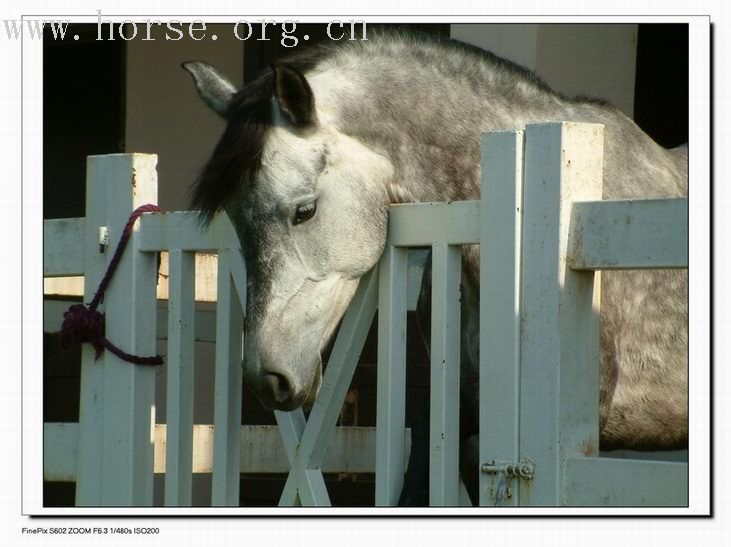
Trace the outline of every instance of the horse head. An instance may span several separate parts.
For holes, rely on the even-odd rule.
[[[226,211],[239,236],[247,266],[248,296],[245,330],[244,380],[266,407],[289,411],[314,400],[320,385],[322,370],[322,353],[355,292],[360,278],[376,264],[382,253],[386,238],[389,198],[387,187],[394,170],[388,159],[342,130],[343,114],[338,92],[322,73],[305,78],[306,71],[286,65],[276,65],[239,90],[211,66],[197,61],[182,65],[192,75],[199,94],[212,109],[227,120],[226,129],[193,188],[193,207],[201,211],[201,219],[207,223],[220,207]]]

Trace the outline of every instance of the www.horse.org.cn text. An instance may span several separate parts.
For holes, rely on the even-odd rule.
[[[165,21],[148,19],[141,22],[135,22],[130,20],[118,21],[102,20],[101,10],[97,10],[97,41],[114,40],[118,37],[125,40],[141,39],[147,41],[155,41],[152,29],[156,27],[165,29],[164,40],[178,41],[187,38],[198,41],[207,39],[218,40],[218,34],[209,34],[205,21],[195,20],[189,23],[176,20]],[[311,37],[307,34],[298,34],[297,29],[297,21],[288,20],[283,22],[262,19],[257,21],[240,20],[233,24],[232,31],[234,37],[241,41],[253,40],[260,41],[278,40],[281,45],[288,48],[296,47],[301,40],[307,42]],[[341,21],[335,20],[326,24],[326,35],[331,41],[351,40],[367,40],[366,21],[358,20]]]

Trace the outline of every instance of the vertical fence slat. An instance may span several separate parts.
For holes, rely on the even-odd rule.
[[[193,436],[194,371],[195,253],[177,249],[169,251],[169,300],[167,368],[167,409],[166,446],[165,506],[187,506],[191,505]]]
[[[241,308],[245,314],[247,293],[246,292],[247,282],[246,265],[242,253],[236,249],[231,249],[229,252],[229,264],[231,277],[240,303]]]
[[[603,142],[601,126],[587,124],[553,123],[529,125],[526,131],[524,196],[522,299],[520,457],[535,464],[535,478],[520,485],[520,505],[561,505],[564,460],[570,455],[596,453],[598,446],[598,385],[599,381],[598,324],[598,281],[594,284],[595,272],[572,271],[566,264],[572,201],[601,200],[602,154]]]
[[[103,388],[103,367],[95,359],[95,351],[91,345],[83,344],[81,350],[81,361],[78,463],[76,486],[76,506],[99,506],[102,502],[102,448],[104,411]],[[84,302],[88,303],[92,300],[99,282],[103,276],[109,254],[99,253],[98,228],[109,223],[107,216],[108,200],[106,196],[112,184],[108,184],[107,163],[103,157],[93,156],[87,158],[85,247],[84,254]]]
[[[217,313],[216,322],[215,392],[214,413],[214,464],[212,484],[212,506],[238,506],[239,499],[240,428],[241,424],[243,330],[243,312],[231,274],[230,262],[234,259],[230,255],[238,250],[220,249],[218,256]]]
[[[482,198],[481,231],[480,304],[480,462],[516,462],[519,454],[519,410],[520,286],[520,260],[523,152],[523,131],[507,131],[482,135]],[[507,497],[507,477],[496,474],[480,473],[480,505],[518,506],[518,488],[512,488],[513,496]]]
[[[459,501],[459,407],[460,339],[460,305],[461,251],[460,247],[444,244],[435,244],[433,248],[432,279],[431,373],[430,434],[430,506],[457,506]]]
[[[377,394],[376,482],[375,489],[375,506],[395,506],[398,501],[404,478],[405,422],[406,331],[407,305],[407,249],[388,245],[380,262],[379,283]]]

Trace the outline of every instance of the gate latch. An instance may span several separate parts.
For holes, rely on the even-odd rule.
[[[109,243],[109,235],[107,226],[100,226],[98,229],[98,234],[99,252],[104,253]]]
[[[496,461],[492,460],[481,465],[481,472],[488,474],[503,474],[508,477],[529,480],[534,477],[534,467],[532,463],[525,461],[517,462],[519,463],[504,461]]]

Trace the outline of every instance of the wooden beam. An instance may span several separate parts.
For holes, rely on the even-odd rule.
[[[69,218],[61,219],[43,220],[43,265],[44,277],[58,277],[83,275],[84,257],[85,252],[84,245],[86,226],[86,218]]]
[[[520,364],[520,271],[524,131],[506,131],[484,134],[482,140],[482,206],[480,287],[480,462],[516,462],[519,456]],[[519,492],[516,487],[511,496],[501,487],[507,479],[496,474],[480,473],[480,506],[518,506]]]
[[[616,507],[684,507],[688,505],[688,463],[577,456],[568,458],[565,465],[565,504],[571,506]]]
[[[84,343],[82,354],[78,480],[75,499],[78,506],[150,506],[153,499],[153,428],[155,421],[155,377],[157,372],[154,367],[134,366],[106,350],[96,361],[93,348]],[[157,203],[157,156],[146,154],[113,154],[87,157],[87,190],[84,271],[86,275],[85,302],[91,301],[104,271],[114,252],[110,245],[104,253],[99,253],[99,226],[107,226],[110,241],[118,241],[131,211],[142,204]],[[136,225],[131,237],[128,250],[123,255],[100,308],[105,314],[107,332],[114,333],[113,343],[132,355],[150,356],[155,354],[155,289],[157,261],[153,253],[136,252],[139,233]]]
[[[571,270],[566,264],[571,208],[573,201],[601,199],[603,128],[599,124],[559,123],[529,124],[526,129],[522,248],[520,369],[520,460],[530,462],[535,466],[535,475],[532,480],[519,481],[520,505],[554,506],[562,504],[563,461],[567,455],[598,451],[599,327],[598,323],[599,293],[598,273]]]
[[[404,446],[406,355],[407,283],[407,249],[395,247],[388,245],[380,262],[379,287],[377,393],[377,417],[378,437],[377,470],[375,490],[375,506],[396,506],[403,484],[405,468],[404,459]]]
[[[430,391],[430,453],[429,494],[430,506],[455,506],[459,504],[459,414],[460,356],[461,248],[452,245],[438,244],[433,246],[432,293]]]
[[[218,288],[219,300],[217,304],[216,324],[214,424],[217,432],[215,437],[212,500],[212,506],[237,506],[239,498],[239,470],[240,444],[236,442],[240,426],[243,382],[242,360],[243,356],[243,317],[242,303],[236,294],[237,290],[231,275],[232,254],[240,251],[233,249],[221,249],[219,253],[218,268]]]
[[[195,301],[200,302],[217,302],[217,254],[202,253],[195,253],[195,267],[196,271],[195,286]],[[44,295],[53,296],[84,296],[84,277],[80,274],[74,277],[64,277],[72,273],[61,271],[64,276],[56,277],[44,277]],[[169,296],[168,278],[169,274],[169,252],[164,251],[160,253],[156,294],[158,300],[167,300]],[[69,268],[79,269],[79,265]]]
[[[161,251],[171,249],[179,249],[189,251],[213,251],[223,248],[240,248],[239,239],[227,216],[222,213],[217,214],[206,229],[202,226],[197,212],[177,211],[176,212],[160,213],[145,215],[141,218],[139,249],[145,251]]]
[[[167,410],[168,436],[166,446],[166,459],[168,466],[165,483],[165,506],[187,506],[191,504],[192,480],[193,428],[194,374],[194,350],[195,310],[194,296],[195,274],[194,253],[185,251],[173,250],[170,254],[170,290],[168,332],[168,349],[166,357],[167,373]]]
[[[322,468],[323,473],[376,473],[376,427],[336,427]],[[284,450],[279,427],[272,425],[248,425],[240,427],[240,472],[249,474],[270,473],[287,473],[290,469],[290,463]],[[76,480],[76,469],[78,450],[78,423],[44,423],[44,449],[43,472],[45,481],[72,482]],[[215,432],[214,426],[210,424],[195,424],[193,430],[193,447],[192,472],[196,474],[211,473],[213,468],[213,451]],[[155,428],[154,473],[159,474],[166,473],[166,424],[157,424]],[[404,465],[408,459],[410,447],[410,431],[407,427],[404,431],[405,444]]]
[[[435,243],[442,243],[452,245],[475,244],[479,243],[480,231],[480,201],[456,201],[445,203],[420,203],[392,205],[389,214],[388,244],[396,246],[430,246]],[[425,217],[429,219],[428,223],[424,221]]]
[[[688,199],[672,199],[620,200],[575,203],[572,210],[568,262],[569,266],[575,270],[653,269],[664,268],[688,268]]]

